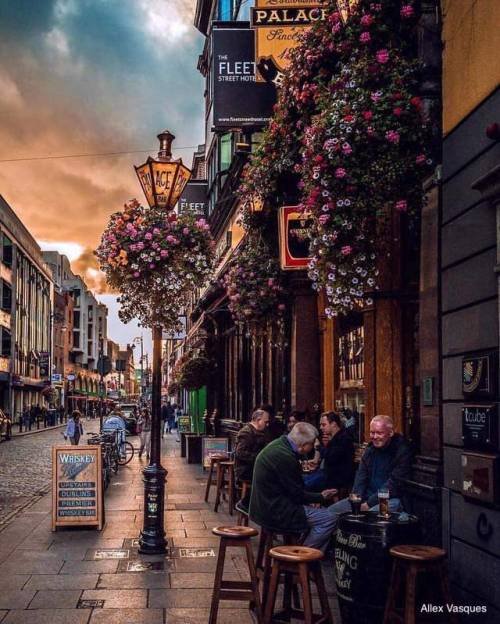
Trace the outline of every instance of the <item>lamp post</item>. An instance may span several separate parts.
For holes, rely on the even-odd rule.
[[[153,322],[152,330],[153,340],[152,412],[150,463],[143,471],[144,491],[144,514],[143,527],[139,540],[139,552],[149,554],[160,554],[165,552],[167,544],[165,537],[164,522],[164,503],[166,471],[161,464],[161,352],[162,326]],[[149,157],[145,163],[135,168],[140,183],[150,207],[168,212],[173,210],[191,175],[191,171],[183,165],[181,160],[176,161],[172,160],[171,146],[175,136],[166,130],[158,135],[160,146],[157,160]]]
[[[141,333],[141,336],[133,339],[134,347],[136,343],[140,343],[141,350],[140,359],[140,363],[141,379],[139,396],[141,400],[140,403],[141,403],[143,398],[144,376],[143,359],[144,361],[143,342],[143,336]]]

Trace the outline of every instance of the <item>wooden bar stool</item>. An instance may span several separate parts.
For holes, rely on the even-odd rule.
[[[274,531],[265,527],[261,527],[256,563],[257,569],[262,582],[262,601],[265,606],[271,577],[272,563],[269,553],[280,536],[282,537],[283,545],[298,545],[300,542],[301,534],[295,533],[286,533]],[[296,599],[296,603],[298,600],[298,595],[295,591]]]
[[[333,624],[332,616],[329,605],[325,586],[322,574],[320,561],[323,557],[323,553],[319,550],[302,546],[297,545],[293,546],[279,546],[271,549],[268,554],[272,560],[272,572],[269,590],[265,607],[264,624],[271,624],[273,615],[280,574],[285,573],[285,586],[284,591],[286,616],[288,620],[291,617],[303,619],[306,624]],[[303,610],[296,609],[291,607],[291,600],[292,584],[294,576],[298,576],[298,581],[302,590]],[[321,608],[321,615],[313,613],[310,583],[310,575],[316,584]]]
[[[217,463],[221,461],[227,460],[227,455],[221,455],[214,455],[210,457],[210,463],[205,493],[204,501],[208,503],[210,490],[211,486],[216,484],[216,481],[214,481],[214,472],[216,468]]]
[[[399,622],[405,624],[414,624],[418,621],[416,613],[416,603],[417,575],[423,572],[435,576],[441,595],[442,604],[452,604],[446,565],[446,552],[439,548],[421,545],[399,545],[391,548],[390,553],[394,559],[389,592],[384,615],[384,624],[389,624],[393,622]],[[396,603],[403,579],[405,584],[404,605],[403,609],[398,609]],[[457,615],[449,612],[448,617],[449,622],[458,623]]]
[[[217,512],[221,501],[221,497],[223,493],[227,493],[228,497],[228,513],[232,516],[234,508],[234,498],[235,482],[234,467],[235,463],[234,461],[224,460],[216,463],[217,469],[217,487],[214,511]]]
[[[252,551],[251,538],[257,535],[258,531],[254,528],[239,526],[220,526],[212,529],[213,534],[221,537],[214,583],[209,622],[208,624],[216,624],[219,605],[219,600],[232,600],[249,601],[252,605],[259,624],[262,622],[262,611],[256,570]],[[245,548],[250,577],[250,581],[229,581],[223,579],[225,556],[227,547]]]

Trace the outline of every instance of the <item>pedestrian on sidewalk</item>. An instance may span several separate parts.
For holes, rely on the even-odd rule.
[[[65,432],[63,434],[65,439],[69,439],[72,445],[78,445],[80,439],[84,432],[83,427],[81,420],[81,414],[78,410],[74,410],[68,420]]]
[[[151,434],[151,416],[148,408],[143,408],[137,421],[137,427],[140,432],[140,437],[141,443],[139,453],[139,458],[141,458],[143,452],[146,448],[146,456],[148,460],[150,456]]]

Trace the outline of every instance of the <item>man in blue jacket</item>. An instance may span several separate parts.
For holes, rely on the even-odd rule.
[[[393,420],[389,416],[379,415],[373,418],[370,423],[370,443],[364,453],[354,481],[352,492],[359,495],[362,501],[361,511],[378,511],[378,489],[389,489],[389,511],[398,511],[401,507],[401,480],[409,478],[411,471],[411,451],[403,436],[394,432]],[[328,509],[333,515],[336,522],[340,514],[351,511],[350,501],[346,498],[332,505]]]

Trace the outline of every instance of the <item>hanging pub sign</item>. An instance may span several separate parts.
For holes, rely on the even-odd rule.
[[[497,405],[468,405],[462,408],[462,437],[465,448],[477,448],[489,450],[497,450],[499,446],[498,427],[498,420]]]
[[[264,126],[272,116],[273,106],[276,100],[275,86],[256,82],[254,35],[252,30],[239,27],[231,27],[233,23],[225,23],[226,28],[215,24],[212,37],[213,51],[213,100],[214,118],[213,122],[216,129]]]
[[[271,82],[278,86],[280,85],[283,71],[288,67],[289,63],[287,56],[288,51],[296,47],[299,43],[299,36],[303,31],[304,27],[308,27],[315,21],[325,18],[327,1],[301,0],[256,0],[255,7],[251,9],[251,25],[255,32],[255,58],[258,71],[256,78],[258,82]]]
[[[103,527],[103,498],[101,464],[101,447],[97,445],[89,445],[80,448],[72,446],[53,447],[52,452],[52,530],[62,526],[97,526],[99,530]]]
[[[464,357],[462,361],[462,391],[465,398],[479,398],[483,397],[488,398],[494,397],[496,390],[495,378],[496,374],[496,359],[494,354],[484,354],[484,355]]]
[[[186,185],[178,201],[178,212],[180,215],[187,214],[191,214],[204,217],[208,216],[207,183],[204,181],[196,180],[191,180]]]
[[[312,219],[311,215],[301,212],[297,206],[285,206],[280,209],[279,214],[280,263],[283,270],[301,270],[307,268],[309,261],[309,256],[310,234],[312,223]]]

